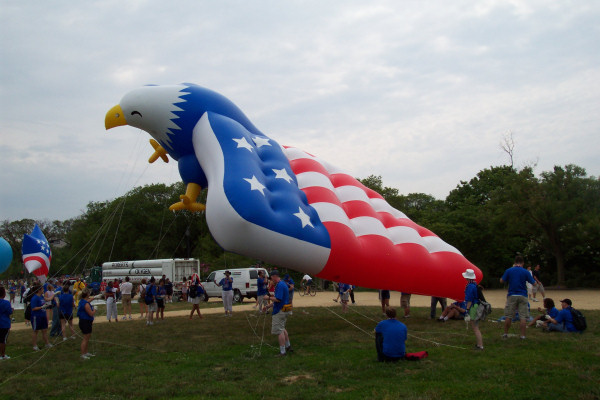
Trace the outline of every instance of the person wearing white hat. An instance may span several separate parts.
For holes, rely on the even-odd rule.
[[[467,310],[464,321],[471,322],[476,339],[475,350],[484,350],[483,341],[481,332],[479,328],[479,320],[475,319],[475,314],[480,301],[476,281],[476,276],[473,269],[468,269],[461,275],[468,281],[465,290],[465,301]]]

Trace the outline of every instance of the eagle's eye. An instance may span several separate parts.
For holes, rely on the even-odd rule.
[[[143,115],[139,112],[137,111],[133,111],[132,110],[131,115],[136,115],[136,114],[140,116],[141,118],[142,116]]]

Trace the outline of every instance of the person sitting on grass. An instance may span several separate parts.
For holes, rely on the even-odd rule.
[[[463,320],[466,312],[466,303],[458,301],[451,304],[450,306],[446,307],[437,321],[440,322],[445,322],[449,319]]]
[[[387,319],[378,323],[375,329],[376,337],[376,342],[377,358],[379,362],[395,362],[405,358],[405,343],[407,339],[407,328],[405,324],[396,319],[396,309],[388,307],[385,312],[387,317]]]
[[[550,318],[556,318],[560,312],[556,308],[553,299],[549,298],[544,298],[543,302],[544,308],[538,307],[538,311],[544,314],[539,315],[528,324],[528,326],[546,326]]]
[[[566,333],[567,332],[579,332],[573,324],[573,319],[570,308],[572,307],[572,301],[569,299],[561,300],[561,305],[562,309],[555,318],[550,318],[547,323],[547,330]]]

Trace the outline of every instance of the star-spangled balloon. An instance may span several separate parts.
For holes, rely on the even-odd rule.
[[[293,147],[284,147],[258,130],[234,104],[220,94],[192,84],[168,86],[147,86],[130,92],[106,116],[106,129],[127,124],[142,129],[151,134],[158,143],[151,141],[156,151],[150,162],[167,153],[177,161],[182,179],[187,185],[186,194],[171,209],[203,210],[205,206],[196,202],[200,189],[208,185],[206,220],[214,239],[227,250],[330,280],[366,287],[458,299],[464,298],[465,283],[462,273],[467,269],[474,269],[479,282],[483,274],[457,250],[430,231],[416,224],[400,211],[393,208],[381,196],[338,168],[317,157]]]
[[[52,255],[50,246],[46,238],[36,223],[31,233],[32,234],[24,234],[22,245],[22,258],[25,266],[29,273],[32,273],[37,276],[41,283],[45,283],[50,267]]]

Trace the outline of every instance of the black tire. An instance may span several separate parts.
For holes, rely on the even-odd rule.
[[[236,289],[235,291],[234,289],[233,300],[234,302],[238,303],[242,303],[243,301],[243,296],[240,291]]]

